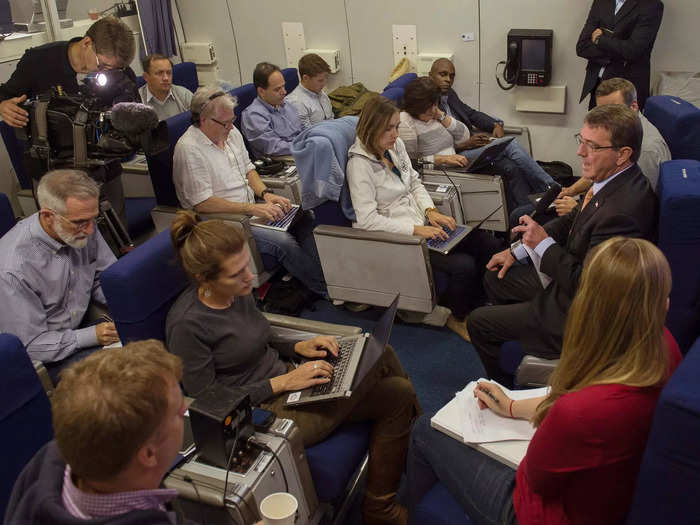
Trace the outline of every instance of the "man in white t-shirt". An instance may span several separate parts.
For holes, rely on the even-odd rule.
[[[173,177],[177,195],[182,207],[202,213],[230,213],[243,214],[272,220],[281,218],[292,207],[289,200],[272,192],[261,179],[250,159],[241,134],[233,125],[236,100],[216,86],[199,88],[193,97],[190,109],[193,123],[177,142],[174,153]],[[310,217],[304,215],[287,233],[266,228],[252,228],[258,250],[262,253],[272,255],[294,276],[315,293],[327,297],[326,287],[312,232],[313,225]]]

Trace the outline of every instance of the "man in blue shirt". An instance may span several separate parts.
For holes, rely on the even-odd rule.
[[[114,323],[108,322],[82,327],[82,322],[91,301],[106,303],[99,281],[100,273],[117,260],[94,225],[98,214],[99,189],[97,183],[80,170],[55,170],[43,176],[37,190],[40,211],[21,221],[0,239],[0,304],[4,305],[0,312],[0,332],[16,334],[25,346],[30,357],[44,363],[55,383],[60,370],[69,364],[84,357],[102,345],[109,345],[119,340]]]
[[[302,124],[294,107],[284,101],[286,95],[285,80],[279,68],[271,63],[261,62],[254,68],[253,83],[257,90],[258,97],[243,111],[241,128],[251,147],[254,157],[290,155],[292,142],[302,130]]]

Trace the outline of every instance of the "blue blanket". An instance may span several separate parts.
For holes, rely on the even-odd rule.
[[[345,170],[350,146],[354,143],[358,117],[350,116],[338,119],[323,121],[301,132],[294,140],[291,151],[295,161],[302,188],[302,208],[311,209],[328,200],[339,202],[344,215],[351,221],[355,222],[355,215],[345,178]]]

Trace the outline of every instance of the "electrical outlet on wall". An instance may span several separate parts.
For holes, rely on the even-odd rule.
[[[415,68],[417,58],[417,50],[416,25],[392,25],[394,65],[398,64],[403,58],[407,58]]]

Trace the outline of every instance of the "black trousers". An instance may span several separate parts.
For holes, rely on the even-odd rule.
[[[485,290],[493,305],[479,308],[473,311],[467,319],[467,325],[471,340],[477,351],[486,370],[488,377],[502,384],[508,384],[511,380],[502,370],[499,363],[500,347],[506,341],[519,340],[523,334],[543,329],[535,318],[531,300],[544,289],[532,264],[522,265],[515,263],[502,279],[498,279],[497,272],[487,272],[484,279]],[[540,357],[552,357],[544,354]]]
[[[468,234],[466,238],[448,254],[444,255],[434,251],[429,252],[432,271],[439,271],[447,274],[449,279],[447,291],[443,295],[440,302],[451,309],[454,317],[461,320],[474,308],[484,303],[485,296],[482,284],[482,278],[485,266],[492,255],[503,248],[502,242],[483,230],[474,230]]]

